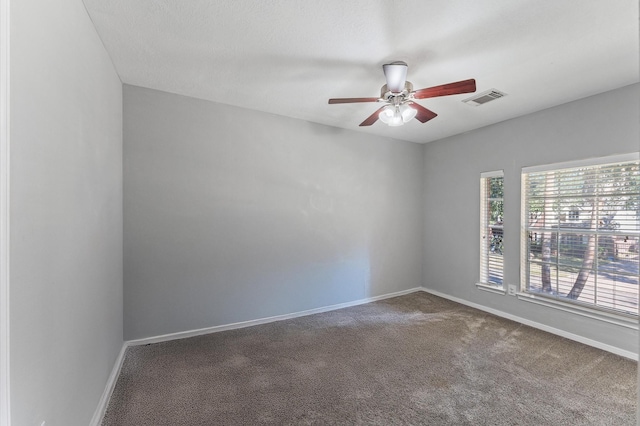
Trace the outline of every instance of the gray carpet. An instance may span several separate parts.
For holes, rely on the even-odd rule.
[[[103,425],[301,425],[311,424],[326,425],[635,425],[637,363],[633,361],[421,292],[355,307],[247,328],[168,342],[129,348],[104,420]]]

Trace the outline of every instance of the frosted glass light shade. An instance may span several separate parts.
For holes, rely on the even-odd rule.
[[[394,114],[393,107],[389,105],[388,104],[379,114],[379,118],[383,123],[388,124],[391,119],[392,119]]]
[[[415,117],[417,113],[417,110],[413,108],[406,104],[402,104],[399,108],[402,119],[405,123],[409,121]]]
[[[402,104],[400,105],[387,105],[379,114],[379,119],[384,123],[390,126],[400,126],[409,121],[415,117],[417,113],[416,109],[412,108],[407,104]]]
[[[390,126],[399,126],[404,124],[403,118],[399,106],[388,105],[379,113],[379,119],[384,123]]]

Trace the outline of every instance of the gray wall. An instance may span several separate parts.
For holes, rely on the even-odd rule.
[[[12,425],[38,426],[45,420],[47,425],[86,426],[90,422],[122,344],[122,85],[80,0],[21,0],[11,2],[11,149],[10,224],[11,310],[10,314],[11,354],[11,395]]]
[[[475,284],[479,277],[478,241],[479,235],[479,177],[481,172],[504,169],[505,189],[505,284],[519,284],[520,188],[521,167],[639,151],[639,84],[573,102],[425,145],[425,222],[424,287],[535,321],[630,351],[638,352],[638,332],[518,300],[514,297],[497,295],[477,290]],[[495,105],[489,104],[480,108],[490,108]]]
[[[124,160],[125,339],[134,339],[290,313],[413,288],[422,284],[422,157],[423,145],[371,136],[284,117],[222,105],[138,87],[124,85]]]

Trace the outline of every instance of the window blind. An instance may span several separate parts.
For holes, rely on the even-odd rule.
[[[624,314],[638,315],[638,305],[640,216],[640,173],[637,155],[593,160],[592,165],[585,162],[548,167],[524,168],[522,177],[523,191],[523,286],[526,291]]]
[[[481,186],[480,227],[480,282],[484,284],[492,284],[498,286],[503,286],[503,252],[504,248],[503,239],[504,228],[503,217],[503,186],[504,180],[502,171],[481,173]]]

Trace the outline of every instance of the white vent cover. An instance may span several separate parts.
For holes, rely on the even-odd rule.
[[[491,101],[498,99],[507,95],[507,94],[496,89],[491,89],[489,90],[475,95],[462,101],[471,105],[475,106],[479,106]]]

